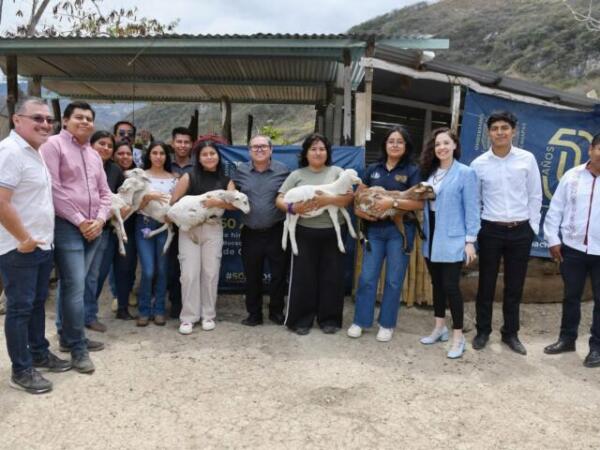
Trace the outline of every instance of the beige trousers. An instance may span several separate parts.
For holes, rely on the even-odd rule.
[[[216,315],[216,304],[220,267],[222,255],[223,235],[221,221],[217,223],[205,223],[193,228],[188,233],[179,229],[179,258],[181,269],[182,309],[180,316],[180,321],[195,323],[201,319],[214,319]]]

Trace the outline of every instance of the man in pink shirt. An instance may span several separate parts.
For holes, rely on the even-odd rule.
[[[52,178],[52,192],[55,210],[55,259],[59,272],[60,285],[57,300],[57,323],[61,350],[71,352],[73,368],[83,373],[92,373],[95,369],[87,351],[102,350],[104,344],[86,339],[84,328],[84,295],[95,295],[98,270],[91,267],[103,227],[110,215],[111,192],[108,186],[101,158],[90,146],[89,139],[94,130],[95,113],[89,104],[82,102],[73,102],[66,107],[63,116],[63,128],[59,134],[49,138],[40,149]]]

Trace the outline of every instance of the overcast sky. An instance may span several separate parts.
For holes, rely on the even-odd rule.
[[[140,16],[154,17],[165,23],[179,18],[180,22],[176,33],[207,34],[293,33],[341,33],[346,31],[352,26],[374,17],[417,2],[417,0],[194,0],[102,0],[102,8],[106,11],[115,8],[138,6]],[[4,0],[4,9],[0,31],[14,28],[16,21],[15,12],[19,6],[25,11],[29,11],[32,0]],[[51,16],[48,11],[44,17]]]

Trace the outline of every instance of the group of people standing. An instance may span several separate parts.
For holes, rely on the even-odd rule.
[[[7,295],[6,338],[12,365],[11,385],[33,393],[49,392],[53,386],[38,370],[94,372],[89,352],[103,349],[103,343],[86,338],[85,328],[104,333],[106,326],[97,319],[98,299],[107,278],[115,300],[116,319],[135,320],[138,327],[166,324],[168,291],[171,317],[179,319],[179,333],[188,335],[198,323],[206,332],[215,329],[217,291],[224,233],[220,219],[212,219],[187,231],[179,230],[177,242],[163,255],[166,231],[149,238],[148,233],[162,225],[141,211],[150,201],[174,203],[185,195],[198,195],[217,189],[237,189],[249,196],[250,212],[241,216],[242,261],[246,278],[245,300],[248,314],[241,324],[255,327],[263,323],[263,268],[267,261],[271,272],[268,319],[300,335],[308,335],[315,321],[325,334],[334,334],[342,328],[345,256],[339,251],[332,221],[326,213],[312,218],[300,217],[296,232],[299,254],[291,256],[281,248],[284,215],[301,215],[330,205],[345,209],[353,202],[353,191],[338,195],[319,194],[307,201],[286,204],[284,194],[296,186],[328,184],[336,180],[343,169],[332,164],[332,147],[325,137],[315,133],[303,140],[298,169],[293,171],[272,158],[272,144],[267,136],[254,136],[249,143],[249,162],[239,164],[228,178],[218,147],[213,142],[194,142],[187,128],[173,129],[171,145],[153,140],[142,153],[134,147],[135,125],[125,121],[116,123],[112,132],[94,130],[94,111],[88,103],[72,102],[64,111],[60,133],[51,136],[54,119],[44,101],[32,98],[20,102],[13,117],[15,128],[0,144],[0,271]],[[487,122],[491,148],[468,167],[460,162],[460,141],[449,128],[436,129],[420,156],[420,164],[415,163],[415,150],[407,133],[401,126],[390,129],[384,138],[380,160],[366,169],[360,189],[373,186],[402,191],[426,180],[437,194],[434,201],[380,199],[374,207],[379,211],[424,209],[423,253],[432,279],[435,318],[433,331],[420,341],[427,346],[450,338],[445,321],[446,305],[450,306],[453,333],[448,358],[461,358],[466,346],[463,331],[463,301],[459,285],[461,267],[480,256],[477,304],[477,332],[472,345],[477,351],[485,347],[491,332],[492,305],[501,257],[504,261],[504,284],[502,341],[515,353],[527,353],[519,338],[519,309],[531,243],[539,228],[542,195],[539,169],[532,154],[512,145],[517,119],[509,112],[492,113]],[[600,135],[590,144],[590,162],[565,174],[548,213],[546,231],[553,257],[561,258],[566,297],[560,341],[546,348],[547,354],[574,350],[579,320],[579,304],[586,272],[592,275],[596,303],[587,366],[600,366],[600,296],[598,288],[598,221],[593,222],[595,178],[600,171]],[[376,339],[383,342],[391,340],[397,321],[402,287],[414,240],[415,223],[406,222],[403,236],[392,222],[356,210],[355,214],[365,221],[369,248],[365,247],[357,289],[355,314],[347,335],[355,339],[373,325],[378,281],[385,260],[386,271]],[[124,172],[139,165],[143,168],[152,188],[143,197],[139,212],[126,219],[126,255],[117,253],[117,241],[109,225],[111,196],[124,181]],[[70,362],[50,353],[44,327],[44,307],[53,260],[59,273],[56,319],[61,351],[72,353]],[[141,270],[137,318],[129,314],[138,258]],[[203,206],[234,209],[233,205],[211,198]],[[347,228],[342,215],[338,216],[344,236]]]

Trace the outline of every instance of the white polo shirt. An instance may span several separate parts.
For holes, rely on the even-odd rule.
[[[13,129],[8,137],[0,142],[0,187],[13,191],[11,203],[16,210],[25,228],[34,239],[41,240],[46,243],[39,247],[46,251],[52,248],[54,233],[54,210],[52,196],[51,178],[46,166],[39,152],[34,149],[19,135]],[[19,242],[0,224],[0,256],[17,248]]]
[[[593,255],[600,255],[600,180],[587,169],[587,162],[569,170],[563,175],[553,196],[544,223],[544,234],[549,246],[559,245],[561,241],[559,230],[564,244],[579,251]]]
[[[497,222],[507,222],[528,220],[533,231],[538,234],[541,217],[542,195],[541,175],[535,157],[528,151],[512,146],[508,154],[502,158],[495,155],[491,149],[478,157],[471,163],[471,167],[476,171],[480,185],[480,196],[482,204],[481,219]]]

